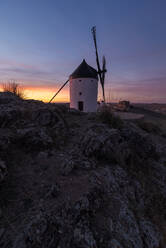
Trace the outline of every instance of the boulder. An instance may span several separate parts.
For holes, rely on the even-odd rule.
[[[42,128],[38,127],[28,127],[30,128],[18,129],[17,128],[16,140],[17,144],[22,147],[29,150],[35,150],[39,151],[42,149],[46,149],[52,146],[54,142],[52,138],[47,131],[47,129],[43,127]]]
[[[144,163],[150,158],[156,160],[158,159],[158,155],[156,151],[155,145],[149,137],[148,135],[144,135],[136,129],[133,130],[129,128],[125,128],[125,127],[120,130],[116,129],[111,129],[104,125],[94,125],[86,130],[84,136],[81,137],[80,142],[80,146],[84,154],[88,157],[94,157],[100,160],[106,160],[123,165],[132,166],[136,166],[134,165]]]
[[[0,104],[11,104],[20,103],[22,101],[19,97],[14,94],[10,92],[0,92]]]
[[[2,183],[5,179],[7,175],[7,168],[4,161],[0,160],[0,183]]]

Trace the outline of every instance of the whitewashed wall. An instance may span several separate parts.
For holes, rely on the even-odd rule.
[[[78,109],[78,103],[79,101],[83,101],[84,105],[84,107],[83,111],[86,112],[96,112],[97,110],[97,103],[98,85],[98,81],[97,79],[89,78],[79,78],[75,79],[71,79],[70,82],[70,108],[73,108]],[[80,92],[82,93],[80,96]]]

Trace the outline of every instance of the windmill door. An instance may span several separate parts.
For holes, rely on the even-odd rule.
[[[83,101],[79,101],[78,104],[78,110],[83,111],[83,104],[84,106]]]

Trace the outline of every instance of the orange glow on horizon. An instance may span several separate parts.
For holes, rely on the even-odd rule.
[[[60,88],[56,87],[49,87],[41,86],[43,87],[33,86],[26,86],[28,87],[23,87],[24,95],[25,93],[25,98],[28,99],[40,100],[44,102],[49,102],[50,100],[58,90]],[[69,93],[67,88],[61,91],[52,102],[69,102]],[[3,91],[2,87],[1,86],[0,90]]]
[[[59,89],[42,88],[29,88],[25,89],[25,94],[26,98],[31,99],[40,100],[46,102],[50,101],[50,100],[56,92]],[[64,90],[60,92],[52,102],[69,102],[69,95],[67,90]]]
[[[118,102],[121,100],[128,100],[131,102],[142,103],[151,103],[153,102],[164,103],[166,102],[165,95],[163,94],[161,99],[158,98],[158,95],[161,95],[160,87],[155,86],[155,89],[149,91],[149,87],[144,85],[141,88],[140,84],[139,87],[136,85],[132,87],[130,85],[130,87],[126,85],[125,87],[123,86],[118,87],[118,86],[114,87],[112,86],[111,90],[106,88],[105,94],[106,96],[106,101],[109,102]],[[45,102],[49,102],[51,99],[59,89],[62,85],[52,85],[44,84],[38,85],[25,83],[27,84],[20,87],[24,88],[23,89],[25,94],[25,98],[27,99],[31,99],[38,100]],[[70,102],[69,91],[69,85],[66,85],[54,99],[52,102],[59,102],[64,103]],[[100,85],[99,84],[98,93],[98,101],[102,100],[102,93]],[[0,90],[0,91],[4,91],[1,83]]]

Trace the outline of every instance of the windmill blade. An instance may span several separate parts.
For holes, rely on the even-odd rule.
[[[92,33],[95,47],[96,57],[96,61],[98,69],[98,71],[100,79],[101,79],[101,70],[99,60],[97,47],[96,32],[96,27],[94,27],[96,26],[92,27]]]
[[[96,56],[96,60],[98,71],[98,73],[102,89],[103,95],[103,101],[105,101],[104,89],[102,77],[102,72],[100,66],[98,52],[97,47],[96,32],[96,27],[94,27],[96,26],[92,27],[92,32],[95,48]]]
[[[103,95],[103,100],[105,103],[105,97],[104,84],[105,80],[106,66],[106,61],[104,55],[103,58],[103,66],[101,71],[99,60],[97,45],[96,34],[96,28],[94,25],[92,28],[92,32],[95,48],[96,56],[96,60],[98,71],[100,81],[102,89]]]
[[[103,60],[102,73],[102,83],[104,84],[105,79],[106,67],[106,61],[105,56],[103,56]]]
[[[51,99],[49,102],[50,104],[52,101],[58,94],[69,81],[69,78],[60,88]]]
[[[103,56],[103,60],[102,63],[103,61],[102,69],[102,73],[101,78],[102,76],[102,83],[101,81],[103,93],[103,99],[105,103],[105,92],[104,88],[105,84],[105,80],[106,66],[106,61],[105,56]]]

